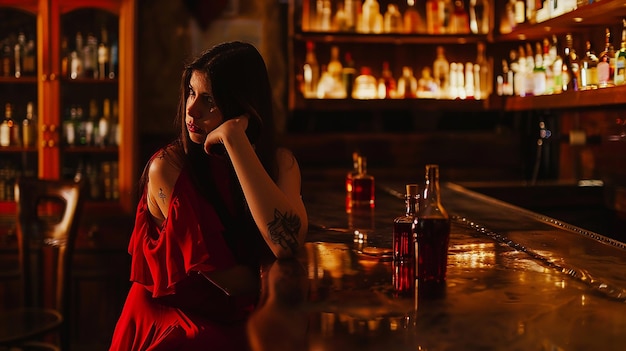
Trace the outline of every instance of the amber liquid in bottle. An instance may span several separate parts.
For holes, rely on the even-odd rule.
[[[442,283],[446,278],[448,249],[450,233],[450,221],[447,213],[440,201],[439,176],[439,169],[437,165],[426,165],[426,182],[422,200],[419,207],[417,225],[415,230],[416,240],[416,277],[421,282],[429,282]]]
[[[366,162],[366,157],[360,157],[357,159],[358,165],[358,172],[352,177],[352,195],[351,200],[353,207],[375,207],[375,188],[374,177],[368,174],[367,175]]]

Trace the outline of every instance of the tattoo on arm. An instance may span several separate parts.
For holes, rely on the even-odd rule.
[[[294,214],[288,213],[282,213],[277,209],[274,210],[274,218],[268,225],[271,240],[284,248],[295,252],[299,246],[297,236],[300,230],[301,226],[300,218]]]
[[[159,188],[159,192],[158,196],[162,201],[164,204],[165,202],[166,195],[164,193],[162,188]]]

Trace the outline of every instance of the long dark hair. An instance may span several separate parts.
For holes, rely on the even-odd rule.
[[[202,179],[207,179],[209,171],[204,161],[207,156],[202,146],[192,142],[187,131],[185,120],[187,99],[189,95],[189,85],[193,71],[204,73],[210,82],[215,103],[226,121],[246,113],[249,117],[249,123],[246,133],[253,144],[258,157],[268,174],[276,181],[278,172],[276,161],[275,126],[272,104],[272,91],[265,63],[261,55],[253,45],[238,41],[221,43],[205,51],[185,66],[181,77],[178,110],[175,123],[180,129],[178,138],[161,154],[176,153],[179,157],[168,157],[171,161],[182,160],[180,167],[188,166],[193,180],[201,191],[206,195]],[[148,162],[141,178],[139,192],[143,191],[147,178]]]
[[[262,164],[274,181],[277,176],[274,116],[272,106],[272,92],[265,62],[256,48],[248,43],[235,41],[220,44],[204,52],[184,68],[182,76],[180,89],[181,93],[176,121],[180,125],[181,140],[186,154],[191,156],[194,152],[194,143],[190,140],[185,122],[186,108],[186,103],[189,93],[189,87],[191,76],[194,71],[205,73],[211,85],[214,101],[226,120],[245,114],[249,115],[249,123],[246,133],[251,141]]]

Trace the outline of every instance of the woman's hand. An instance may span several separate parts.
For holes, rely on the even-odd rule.
[[[244,135],[248,126],[249,117],[245,114],[238,117],[227,120],[212,131],[208,133],[204,143],[204,151],[210,154],[212,146],[220,144],[225,144],[229,138],[239,135]]]

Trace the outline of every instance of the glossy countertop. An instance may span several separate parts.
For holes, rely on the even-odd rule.
[[[452,218],[446,284],[438,291],[420,288],[399,295],[393,285],[401,270],[389,260],[393,219],[404,212],[403,185],[377,181],[375,209],[360,209],[346,214],[343,179],[308,180],[303,186],[303,196],[309,215],[310,229],[305,251],[296,262],[276,261],[263,273],[264,302],[250,320],[249,327],[253,348],[257,350],[526,350],[626,350],[626,245],[581,228],[489,198],[452,183],[441,183],[442,201]]]

